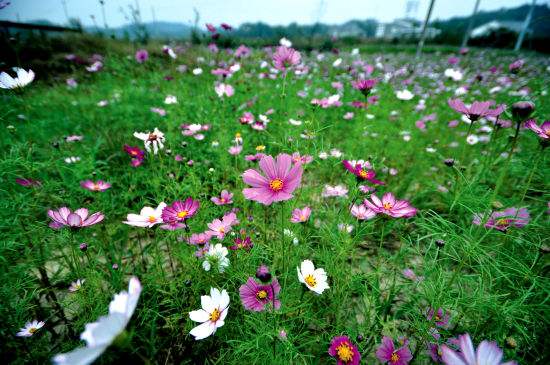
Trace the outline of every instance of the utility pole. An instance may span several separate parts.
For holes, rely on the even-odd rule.
[[[476,1],[472,15],[471,15],[469,23],[465,34],[462,43],[461,48],[465,48],[467,46],[469,38],[470,37],[475,18],[476,17],[480,2],[480,0],[476,0]]]
[[[530,23],[534,9],[536,4],[536,0],[533,0],[530,8],[523,24],[522,29],[518,37],[517,41],[515,45],[514,51],[518,52],[521,48],[524,38]]]
[[[64,13],[65,17],[66,15],[67,23],[71,22],[70,21],[69,16],[67,8],[66,0],[61,0],[62,5]]]
[[[428,24],[431,17],[431,15],[435,1],[436,0],[431,0],[430,3],[424,22],[420,39],[417,47],[416,58],[419,58],[421,54],[423,46],[424,46]]]

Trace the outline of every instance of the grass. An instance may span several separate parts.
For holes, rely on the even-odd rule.
[[[216,63],[233,63],[227,53],[212,54],[202,48],[187,48],[175,62],[158,53],[139,66],[131,55],[105,54],[104,70],[94,74],[84,73],[82,65],[74,68],[79,87],[70,90],[62,80],[52,85],[37,81],[18,93],[2,91],[1,187],[2,235],[0,254],[2,357],[9,363],[45,363],[56,354],[81,346],[78,336],[87,324],[106,314],[113,295],[126,288],[130,275],[138,276],[144,289],[126,333],[99,358],[98,363],[203,363],[207,364],[258,363],[333,363],[327,352],[332,337],[345,334],[357,345],[365,363],[377,362],[374,355],[383,335],[409,338],[414,363],[428,363],[427,342],[434,342],[424,311],[430,307],[451,311],[450,325],[440,330],[441,342],[468,331],[476,344],[485,339],[494,340],[505,352],[504,358],[526,363],[543,363],[548,360],[546,329],[549,325],[548,236],[548,151],[541,148],[536,134],[521,129],[516,151],[507,160],[514,128],[500,130],[492,140],[471,145],[465,143],[468,126],[462,122],[454,129],[446,124],[461,117],[446,104],[457,86],[470,83],[465,101],[492,99],[509,105],[523,98],[508,93],[528,86],[538,122],[548,117],[548,60],[530,54],[519,75],[509,74],[506,66],[515,60],[512,55],[476,49],[459,60],[466,79],[457,83],[441,77],[449,54],[437,54],[415,61],[409,53],[375,53],[362,56],[370,64],[382,63],[388,71],[407,66],[407,72],[377,86],[378,103],[363,111],[345,104],[364,97],[349,84],[353,78],[345,66],[331,67],[336,55],[328,54],[320,62],[314,54],[303,56],[311,71],[307,75],[259,79],[261,61],[270,58],[259,49],[241,63],[242,69],[226,81],[237,90],[232,98],[219,99],[213,90],[217,77],[209,73]],[[238,206],[240,224],[233,230],[245,229],[255,243],[252,251],[229,251],[231,263],[225,273],[205,272],[192,247],[179,239],[186,232],[139,228],[121,224],[128,213],[190,196],[202,203],[197,215],[189,221],[190,232],[204,232],[207,223]],[[267,207],[243,198],[241,173],[257,165],[243,159],[264,144],[266,154],[301,152],[315,157],[305,170],[300,187],[292,200]],[[341,165],[341,159],[369,159],[385,185],[378,189],[408,200],[419,210],[415,218],[356,220],[347,209],[358,195],[355,180]],[[244,310],[237,290],[264,262],[281,281],[281,310],[255,313]],[[200,296],[207,294],[211,286],[228,290],[232,303],[224,326],[208,339],[196,341],[188,333],[194,326],[187,313],[200,307]],[[46,211],[64,206],[102,211],[106,218],[102,223],[76,231],[50,229]],[[502,232],[471,224],[473,215],[513,206],[529,208],[530,224]],[[132,132],[152,130],[157,127],[166,134],[166,149],[157,156],[149,155],[141,167],[132,168],[122,145],[141,145]],[[316,296],[298,282],[295,268],[306,258],[327,271],[330,289]],[[343,107],[324,109],[310,106],[310,99],[334,94],[333,80],[344,83]],[[261,114],[273,108],[267,131],[259,132],[237,122],[244,111]],[[202,141],[180,135],[182,123],[211,123]],[[32,318],[46,321],[46,326],[30,338],[16,338],[15,333]],[[314,210],[309,221],[299,226],[289,222],[291,209],[308,205]],[[324,185],[345,184],[349,190],[347,198],[321,198]],[[83,190],[79,182],[88,179],[109,181],[114,187],[102,193]],[[209,201],[224,188],[235,194],[233,206],[220,208]],[[414,100],[398,100],[393,93],[410,77]],[[244,140],[243,154],[234,157],[227,152],[237,132]],[[499,93],[488,94],[499,76],[511,77],[511,86]],[[40,187],[21,187],[14,182],[18,176],[42,181]],[[415,127],[416,120],[435,112],[437,117],[423,131]],[[201,76],[175,71],[178,64],[205,69]],[[87,279],[81,290],[73,294],[66,289],[78,278]],[[408,267],[424,280],[416,282],[406,279],[401,272]],[[319,159],[319,153],[340,149],[342,158]],[[176,95],[179,104],[163,105],[165,95]],[[415,112],[415,106],[424,93],[427,109]],[[64,136],[84,135],[82,142],[67,143]],[[149,110],[160,106],[168,112],[163,118]],[[343,65],[352,65],[353,57],[342,51]],[[78,155],[82,160],[68,165],[63,159]],[[488,136],[477,122],[471,132]],[[338,224],[353,225],[351,234],[339,229]],[[487,71],[492,65],[502,67],[496,76]],[[452,168],[442,163],[447,157],[457,160]],[[300,127],[288,124],[289,118],[304,121]],[[290,229],[298,243],[280,232]],[[89,245],[85,253],[77,249],[83,241]],[[355,114],[351,121],[342,118],[349,110]],[[229,247],[234,237],[228,235],[222,243]],[[96,105],[101,99],[110,102],[104,108]],[[299,90],[309,93],[304,99],[297,96]],[[374,76],[383,78],[383,72],[376,68]],[[285,340],[278,336],[282,329],[288,334]],[[183,163],[173,159],[178,154],[184,157]],[[471,80],[482,73],[483,81]]]

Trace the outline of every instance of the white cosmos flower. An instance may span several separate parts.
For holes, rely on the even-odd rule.
[[[171,95],[167,95],[164,101],[164,103],[168,105],[173,104],[174,104],[178,103],[177,98],[176,96]]]
[[[411,100],[414,96],[415,95],[408,90],[406,89],[403,90],[400,90],[396,92],[396,97],[401,100]]]
[[[34,335],[38,330],[44,326],[45,322],[41,321],[34,320],[31,322],[27,322],[24,327],[20,329],[20,330],[16,335],[16,336],[21,337],[30,337]]]
[[[205,258],[202,265],[205,271],[209,271],[213,265],[217,265],[217,268],[220,273],[222,273],[226,270],[224,269],[229,266],[230,262],[229,258],[227,258],[228,254],[228,249],[220,244],[219,242],[218,244],[210,246],[209,251],[205,254]]]
[[[298,126],[302,124],[302,121],[296,120],[295,120],[291,118],[290,120],[289,118],[289,123],[295,126]]]
[[[313,291],[318,294],[321,294],[324,290],[329,288],[327,281],[327,275],[324,269],[321,268],[315,269],[313,262],[309,260],[304,260],[301,264],[300,268],[297,268],[298,278],[301,283],[305,284],[307,288]]]
[[[168,205],[162,201],[157,208],[154,208],[146,206],[142,208],[139,214],[127,214],[127,220],[123,222],[125,224],[138,227],[145,227],[150,228],[155,225],[163,222],[161,216],[163,209]]]
[[[67,353],[55,355],[52,360],[54,364],[73,365],[85,365],[90,364],[102,354],[106,349],[125,328],[133,314],[137,304],[142,288],[140,282],[136,277],[131,277],[129,284],[128,292],[124,291],[115,295],[109,306],[109,315],[100,317],[97,322],[86,324],[85,330],[80,336],[81,340],[86,341],[86,347],[81,347]]]
[[[81,289],[82,286],[85,281],[85,279],[79,279],[74,282],[72,282],[68,290],[68,291],[73,293]]]
[[[151,152],[151,144],[153,147],[153,154],[157,154],[159,149],[164,149],[164,144],[165,138],[163,133],[156,127],[153,132],[144,133],[138,132],[134,132],[134,137],[143,140],[145,148],[148,152]]]
[[[199,75],[203,73],[203,70],[200,68],[197,68],[193,69],[192,73],[195,75]]]
[[[457,70],[449,68],[444,71],[445,78],[446,77],[453,80],[454,81],[458,81],[462,80],[463,76],[463,74],[459,71],[461,70]]]
[[[337,67],[341,65],[342,61],[342,58],[339,58],[335,60],[332,65],[333,67]]]
[[[280,45],[288,48],[292,47],[292,42],[286,38],[284,37],[280,39],[279,43]]]
[[[193,321],[201,323],[201,324],[193,328],[189,333],[197,340],[203,339],[215,333],[218,328],[224,325],[224,321],[227,315],[230,299],[226,290],[221,291],[216,288],[210,288],[210,296],[207,295],[201,296],[201,309],[189,312],[189,318]]]
[[[12,77],[5,72],[0,73],[0,88],[4,89],[8,89],[23,88],[34,80],[35,75],[32,70],[27,71],[21,68],[15,67],[11,69],[18,75],[16,77]]]
[[[466,139],[467,143],[471,145],[477,144],[479,141],[479,137],[476,135],[469,135]]]

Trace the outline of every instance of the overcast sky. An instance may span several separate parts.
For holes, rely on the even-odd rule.
[[[117,26],[127,23],[121,8],[128,14],[128,5],[139,4],[144,22],[153,20],[189,23],[193,20],[193,7],[199,11],[201,25],[207,22],[215,24],[225,22],[236,26],[246,22],[262,21],[274,25],[284,25],[294,22],[302,24],[309,24],[317,21],[334,24],[340,23],[353,19],[375,18],[380,21],[388,21],[405,16],[406,3],[411,2],[418,2],[418,9],[411,14],[418,19],[424,17],[430,0],[220,0],[104,0],[108,26]],[[62,24],[68,22],[62,3],[66,3],[68,17],[77,17],[86,25],[93,25],[91,15],[95,16],[98,23],[103,24],[99,0],[8,0],[12,3],[0,12],[0,20],[29,21],[39,19],[46,19],[52,22]],[[476,0],[436,0],[432,19],[438,18],[442,19],[471,14]],[[513,7],[532,2],[529,0],[481,0],[480,10],[492,10],[504,7]],[[537,4],[548,4],[550,0],[538,0]]]

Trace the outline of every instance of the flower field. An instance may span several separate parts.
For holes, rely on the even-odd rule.
[[[3,126],[1,170],[2,174],[1,315],[2,355],[6,363],[105,364],[109,363],[162,364],[455,364],[548,363],[549,233],[548,147],[550,143],[549,58],[478,49],[433,52],[416,59],[408,52],[350,48],[332,52],[295,50],[284,38],[277,47],[224,49],[185,45],[91,54],[63,55],[74,71],[68,75],[39,75],[25,67],[0,75]]]

